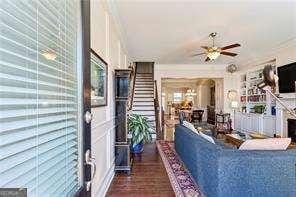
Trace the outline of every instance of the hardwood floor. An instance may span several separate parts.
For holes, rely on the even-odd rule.
[[[175,196],[161,158],[157,150],[156,143],[148,144],[144,145],[144,150],[141,157],[135,157],[134,161],[131,175],[129,176],[125,173],[116,173],[116,174],[107,193],[107,196],[120,196],[137,197],[141,196],[154,197],[159,196],[163,197],[170,196]]]

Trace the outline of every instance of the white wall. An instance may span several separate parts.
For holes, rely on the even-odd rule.
[[[239,80],[239,75],[235,74],[231,74],[226,72],[226,65],[198,65],[184,64],[186,65],[178,64],[155,64],[155,68],[154,77],[157,81],[158,89],[161,90],[161,78],[222,78],[221,81],[217,80],[216,85],[217,90],[221,89],[221,92],[217,91],[216,96],[218,100],[216,103],[216,110],[222,110],[227,113],[232,113],[232,109],[230,107],[230,102],[226,99],[228,91],[231,89],[239,90],[239,83],[236,82]],[[161,98],[161,91],[159,91],[159,98]]]
[[[108,106],[102,107],[92,108],[93,118],[91,132],[92,154],[96,161],[97,170],[94,179],[92,186],[92,196],[100,197],[105,195],[114,174],[114,137],[115,133],[114,128],[115,124],[114,115],[114,86],[113,82],[114,76],[114,69],[119,68],[127,68],[129,58],[119,35],[118,29],[111,16],[109,13],[106,2],[98,0],[91,0],[91,48],[108,63]]]

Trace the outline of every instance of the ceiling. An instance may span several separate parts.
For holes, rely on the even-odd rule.
[[[207,36],[212,32],[218,32],[216,43],[219,47],[238,42],[243,46],[228,51],[240,53],[237,57],[225,57],[221,56],[213,63],[218,64],[238,63],[249,59],[274,48],[294,38],[296,34],[296,0],[290,0],[217,0],[115,0],[110,2],[115,19],[119,25],[121,33],[126,43],[129,53],[134,60],[139,61],[155,61],[156,63],[171,64],[185,63],[192,64],[197,64],[204,63],[205,56],[195,57],[189,57],[195,53],[204,52],[199,46],[212,44]]]

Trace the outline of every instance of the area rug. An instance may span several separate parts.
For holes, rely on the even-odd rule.
[[[193,179],[183,163],[175,151],[173,142],[163,141],[161,140],[156,142],[159,153],[162,159],[168,175],[170,181],[173,189],[177,197],[202,197],[204,196],[198,186]]]

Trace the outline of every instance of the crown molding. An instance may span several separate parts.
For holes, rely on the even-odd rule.
[[[222,70],[226,72],[226,66],[227,68],[228,64],[211,64],[184,64],[180,63],[182,64],[155,64],[155,69],[158,70],[186,70],[203,71],[220,71]]]

